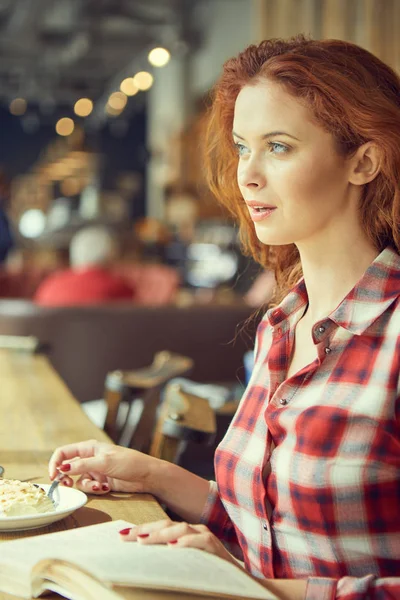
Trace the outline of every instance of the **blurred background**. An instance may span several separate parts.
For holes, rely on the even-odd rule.
[[[51,296],[44,300],[34,294],[48,275],[71,267],[70,245],[75,233],[89,226],[102,226],[113,236],[115,244],[111,268],[132,285],[134,302],[174,302],[247,301],[255,307],[270,299],[274,279],[266,275],[256,290],[251,290],[260,269],[240,253],[235,226],[207,190],[202,170],[201,145],[208,94],[225,60],[249,44],[267,37],[285,37],[301,32],[314,36],[348,39],[366,47],[398,70],[400,66],[400,0],[0,0],[0,200],[2,212],[0,251],[1,264],[0,297],[29,298],[51,304]],[[162,266],[163,284],[154,288],[145,278],[147,272],[155,274],[154,265]]]

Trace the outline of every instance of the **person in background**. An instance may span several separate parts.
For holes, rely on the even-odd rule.
[[[357,600],[400,599],[400,80],[393,70],[363,48],[341,40],[309,40],[301,36],[288,40],[268,40],[250,47],[226,63],[214,93],[208,135],[208,164],[210,185],[217,198],[237,216],[245,249],[265,268],[275,268],[278,304],[266,312],[257,329],[254,369],[241,402],[215,457],[216,482],[208,482],[176,466],[125,448],[90,441],[57,448],[48,464],[51,479],[60,469],[68,486],[78,474],[78,485],[88,492],[115,490],[152,493],[184,521],[167,520],[121,530],[121,539],[147,544],[169,544],[171,548],[196,547],[234,562],[232,554],[244,560],[246,570],[282,600]]]
[[[116,256],[117,245],[113,235],[103,226],[91,226],[80,230],[73,237],[70,246],[70,267],[66,270],[52,274],[41,283],[34,296],[34,301],[38,304],[44,306],[60,306],[94,304],[134,299],[134,288],[120,277],[112,272],[110,268]]]
[[[14,248],[14,238],[6,210],[10,192],[10,182],[3,169],[0,168],[0,264],[4,263],[9,253]]]

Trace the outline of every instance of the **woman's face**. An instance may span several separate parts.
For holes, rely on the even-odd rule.
[[[237,178],[240,190],[255,226],[257,236],[263,244],[280,245],[292,243],[299,245],[313,241],[333,239],[326,234],[352,219],[356,219],[357,203],[349,199],[354,197],[349,180],[349,163],[336,151],[333,137],[312,121],[312,116],[309,110],[277,83],[266,80],[255,85],[243,87],[236,100],[233,129],[233,138],[238,154]]]

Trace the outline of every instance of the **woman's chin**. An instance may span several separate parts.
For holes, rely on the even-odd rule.
[[[286,245],[294,243],[292,239],[289,239],[274,235],[269,234],[268,236],[265,231],[261,232],[256,230],[256,234],[258,239],[263,245],[270,246],[279,246]]]

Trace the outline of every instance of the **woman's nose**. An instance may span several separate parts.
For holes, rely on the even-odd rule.
[[[256,188],[260,188],[264,187],[266,183],[266,179],[264,174],[257,164],[252,161],[248,162],[239,166],[238,171],[238,180],[239,186],[243,187]]]

